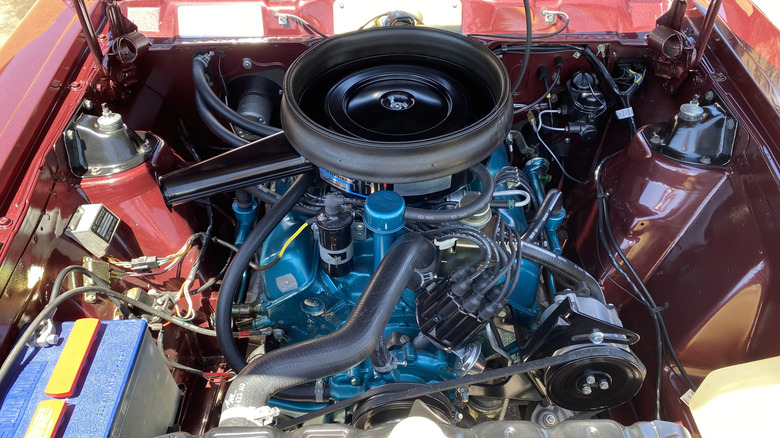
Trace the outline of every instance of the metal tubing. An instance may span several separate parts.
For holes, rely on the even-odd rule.
[[[85,34],[85,38],[91,53],[95,60],[96,66],[105,74],[106,72],[102,64],[103,53],[100,48],[96,33],[89,17],[84,0],[74,0],[75,12],[78,18],[82,28]]]
[[[721,6],[722,0],[713,0],[708,7],[702,28],[697,39],[694,57],[689,67],[691,69],[695,68],[700,63],[705,49],[714,27],[714,24]]]

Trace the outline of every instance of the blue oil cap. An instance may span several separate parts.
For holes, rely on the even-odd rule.
[[[406,205],[404,199],[398,194],[392,191],[379,191],[369,195],[365,203],[364,220],[366,227],[374,233],[385,234],[394,233],[401,230],[405,224],[404,215]]]

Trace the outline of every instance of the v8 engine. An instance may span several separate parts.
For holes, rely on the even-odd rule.
[[[504,418],[510,403],[534,406],[559,421],[578,412],[608,409],[636,395],[646,370],[629,348],[639,337],[623,327],[592,276],[563,255],[557,229],[565,215],[558,189],[544,190],[549,160],[529,153],[522,168],[511,164],[519,133],[511,130],[512,109],[508,74],[494,54],[470,40],[447,32],[407,28],[380,29],[332,38],[302,54],[286,72],[279,111],[284,132],[248,144],[240,150],[268,154],[275,147],[280,155],[253,167],[250,177],[261,184],[241,190],[233,205],[239,227],[238,252],[226,272],[217,305],[216,324],[220,346],[231,368],[240,372],[230,386],[222,408],[220,426],[269,425],[279,413],[299,416],[331,402],[354,404],[351,423],[362,428],[404,419],[418,402],[448,424],[483,415]],[[169,205],[205,195],[229,181],[247,178],[246,164],[238,161],[235,151],[161,177],[161,189]],[[270,111],[274,94],[260,77],[239,80],[248,87],[236,104],[238,112],[260,99]],[[192,64],[197,83],[203,83],[214,52],[197,55]],[[236,345],[230,319],[250,338],[246,355]],[[197,101],[202,114],[213,98],[212,91],[199,87]],[[258,200],[273,206],[250,230]],[[552,362],[517,375],[511,369],[552,357]],[[284,156],[283,142],[287,141],[305,160]],[[296,179],[278,178],[308,169],[313,169]],[[276,117],[270,112],[257,118],[257,123]],[[196,196],[190,190],[194,180],[200,183]],[[251,138],[232,137],[236,142],[247,143]],[[256,134],[272,134],[265,125]]]

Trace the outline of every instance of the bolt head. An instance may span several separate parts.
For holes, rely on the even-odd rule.
[[[586,377],[586,382],[588,385],[592,385],[596,383],[596,380],[594,376],[590,375]]]
[[[360,383],[360,379],[357,377],[352,377],[350,381],[351,385],[354,386],[358,386]]]
[[[602,390],[608,390],[610,386],[608,381],[606,379],[602,379],[599,383],[599,388]]]
[[[554,414],[550,413],[546,413],[548,414],[544,414],[542,420],[545,426],[554,426],[557,422],[557,418]]]
[[[592,393],[592,389],[591,387],[587,385],[583,385],[581,388],[581,392],[586,395],[590,395]]]
[[[589,335],[589,340],[594,344],[598,344],[602,343],[604,339],[604,334],[599,331],[595,331]]]

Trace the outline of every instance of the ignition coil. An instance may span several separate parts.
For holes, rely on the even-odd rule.
[[[328,194],[325,198],[325,206],[318,212],[316,224],[319,231],[319,251],[322,268],[332,277],[341,277],[352,271],[353,265],[353,242],[351,228],[353,220],[352,212],[344,201],[343,194]]]

